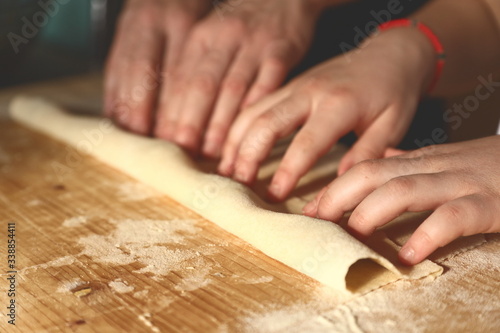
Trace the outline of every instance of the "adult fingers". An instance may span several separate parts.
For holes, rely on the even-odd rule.
[[[323,187],[316,195],[314,199],[305,205],[302,210],[305,215],[312,217],[316,217],[317,206],[319,201],[322,197],[329,189],[330,185]]]
[[[163,45],[163,35],[157,31],[156,27],[143,21],[152,19],[147,13],[141,12],[135,21],[129,25],[130,21],[127,16],[122,19],[106,70],[105,85],[105,106],[106,114],[114,118],[121,126],[141,134],[147,134],[151,128],[152,113],[157,95],[159,78],[156,69],[160,62]],[[146,34],[138,33],[145,30],[149,32]]]
[[[221,87],[214,111],[207,129],[203,146],[203,153],[207,156],[215,158],[220,157],[221,148],[225,140],[231,124],[235,118],[240,107],[243,98],[256,74],[257,68],[256,56],[250,51],[240,51],[223,81]]]
[[[176,130],[178,120],[183,100],[186,93],[188,80],[189,76],[187,75],[200,60],[206,52],[206,49],[199,39],[192,37],[183,50],[180,57],[181,61],[175,66],[175,70],[171,70],[172,74],[161,94],[156,117],[155,136],[168,140],[173,140]]]
[[[172,12],[165,24],[166,25],[167,43],[165,47],[164,58],[162,64],[162,88],[160,94],[160,101],[167,93],[170,81],[172,81],[174,76],[174,70],[178,63],[182,53],[183,47],[191,29],[194,25],[196,21],[195,17],[188,16],[181,12],[181,13]]]
[[[243,103],[243,107],[251,105],[257,102],[263,97],[276,90],[284,81],[291,68],[295,65],[299,58],[298,52],[294,52],[293,48],[288,42],[281,42],[271,46],[269,50],[264,56],[256,79],[249,91]]]
[[[211,112],[219,90],[219,86],[236,51],[237,47],[236,43],[233,42],[229,43],[225,43],[213,49],[204,57],[200,65],[196,67],[195,71],[186,74],[191,77],[187,85],[187,89],[182,97],[183,101],[178,121],[174,140],[180,145],[191,150],[197,150],[203,133]]]
[[[234,164],[234,177],[237,181],[248,184],[252,183],[255,179],[260,163],[267,157],[277,140],[290,134],[301,124],[305,121],[307,115],[310,109],[310,103],[307,98],[296,96],[292,96],[276,106],[271,110],[262,114],[256,119],[248,130],[240,145]]]
[[[478,194],[465,196],[448,202],[441,206],[420,225],[400,251],[399,256],[401,261],[409,265],[413,265],[422,261],[430,254],[440,247],[444,246],[461,236],[466,236],[479,233],[492,232],[495,228],[495,224],[497,220],[498,209],[492,199],[486,197]],[[491,208],[485,209],[486,205]]]

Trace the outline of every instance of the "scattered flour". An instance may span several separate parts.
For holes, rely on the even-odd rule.
[[[134,289],[134,287],[127,284],[126,283],[121,281],[121,279],[115,279],[115,280],[108,283],[109,287],[110,287],[115,291],[119,293],[125,293],[132,292]]]
[[[426,279],[411,282],[401,280],[366,294],[347,301],[340,301],[333,296],[328,288],[319,285],[311,300],[287,306],[277,304],[264,306],[262,310],[248,313],[237,319],[241,326],[240,330],[244,332],[333,332],[341,333],[402,332],[417,333],[429,331],[430,327],[439,331],[456,332],[497,332],[500,325],[500,289],[494,286],[494,281],[500,281],[495,276],[500,270],[500,257],[493,251],[499,247],[488,248],[488,244],[478,247],[465,252],[451,254],[453,259],[446,262],[449,269],[444,274],[433,281]],[[227,325],[221,325],[220,332],[227,330]],[[490,283],[480,283],[484,280]],[[475,318],[472,324],[470,318]],[[500,236],[496,242],[500,243]]]
[[[262,314],[247,317],[243,321],[243,332],[249,333],[258,332],[298,332],[333,332],[333,324],[320,315],[312,304],[297,304],[291,306],[279,308],[274,310],[269,310]]]
[[[118,187],[118,195],[120,200],[125,201],[140,201],[152,198],[153,197],[158,196],[158,194],[150,188],[146,186],[141,183],[135,182],[127,182],[125,183],[121,183]]]
[[[209,266],[203,262],[199,250],[206,254],[214,252],[215,248],[193,248],[179,249],[178,246],[184,244],[189,237],[197,234],[201,230],[196,224],[196,220],[131,220],[127,219],[110,221],[116,226],[115,230],[108,235],[90,235],[80,239],[78,243],[84,247],[79,255],[86,255],[98,262],[120,265],[126,265],[136,263],[141,263],[143,267],[134,271],[138,273],[151,273],[154,279],[158,279],[168,274],[173,270],[183,269],[187,267],[198,267],[194,270],[188,270],[192,273],[186,277],[186,281],[183,281],[183,286],[189,290],[193,290],[205,285],[209,282],[205,277],[209,275]]]
[[[254,279],[250,279],[245,282],[248,284],[258,284],[271,282],[274,279],[273,276],[262,276]]]
[[[481,272],[489,270],[492,275],[491,266],[500,269],[500,256],[475,249],[455,256],[453,260],[447,262],[449,270],[433,282],[419,281],[413,283],[406,281],[400,281],[389,287],[377,290],[362,297],[355,299],[347,304],[352,311],[351,316],[357,317],[357,323],[363,332],[406,332],[415,333],[426,332],[428,327],[437,327],[441,325],[442,329],[451,332],[467,332],[473,330],[479,332],[495,332],[500,325],[500,290],[491,285],[495,277],[490,277],[490,284],[477,283],[484,279]],[[349,316],[341,315],[337,309],[326,315],[332,321],[346,320]],[[474,328],[470,326],[470,318],[476,318]],[[383,321],[377,320],[377,318],[387,318]],[[476,287],[470,289],[471,284]]]
[[[145,290],[137,291],[133,294],[133,297],[140,299],[144,299],[148,294],[149,291],[147,289],[143,289]]]
[[[30,266],[27,267],[20,270],[19,273],[23,273],[27,271],[41,269],[45,269],[53,267],[59,267],[73,264],[76,260],[75,257],[71,256],[64,256],[46,263]]]
[[[84,216],[77,216],[75,217],[69,218],[64,221],[63,224],[64,227],[78,227],[88,222],[88,217]]]
[[[210,278],[212,269],[212,265],[208,264],[206,261],[199,257],[194,264],[195,265],[194,269],[188,270],[180,283],[175,286],[175,289],[181,291],[192,291],[206,286],[212,282]]]
[[[42,201],[38,199],[34,199],[29,201],[28,201],[26,205],[29,207],[41,206],[39,205],[43,204],[43,201]]]
[[[138,319],[142,322],[154,333],[161,332],[159,328],[155,326],[154,325],[152,321],[152,314],[150,313],[145,313],[138,316]]]
[[[167,248],[163,246],[153,246],[149,247],[130,247],[131,254],[135,259],[146,266],[136,271],[139,273],[144,273],[148,272],[158,276],[164,276],[174,269],[178,269],[182,268],[182,263],[197,256],[197,252],[190,250],[181,250],[177,249],[173,250]]]
[[[68,293],[72,290],[76,288],[84,283],[81,279],[77,278],[77,279],[72,280],[64,283],[57,288],[56,292],[61,293]]]
[[[121,244],[128,243],[138,243],[157,244],[164,243],[169,244],[178,243],[180,244],[184,242],[186,235],[195,234],[200,231],[200,228],[196,226],[196,220],[134,220],[128,219],[126,220],[114,220],[110,221],[116,226],[116,229],[111,237]]]

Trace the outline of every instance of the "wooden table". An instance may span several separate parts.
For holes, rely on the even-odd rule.
[[[500,238],[497,234],[472,238],[467,248],[462,244],[450,255],[436,259],[446,270],[436,281],[400,281],[340,304],[326,287],[269,257],[170,199],[105,165],[89,157],[76,161],[69,172],[61,174],[56,166],[71,157],[71,150],[60,143],[16,125],[6,118],[7,103],[14,94],[25,93],[45,96],[71,109],[98,110],[100,106],[100,75],[82,77],[11,89],[0,92],[0,232],[1,312],[6,315],[11,299],[15,299],[16,311],[15,326],[9,324],[7,315],[0,316],[0,332],[168,332],[172,331],[227,332],[474,332],[498,332],[500,328]],[[16,243],[15,265],[9,269],[6,255],[9,239],[13,238]],[[15,277],[15,298],[7,295],[10,275]],[[15,228],[15,236],[8,238],[9,224]],[[17,273],[6,273],[12,269]]]

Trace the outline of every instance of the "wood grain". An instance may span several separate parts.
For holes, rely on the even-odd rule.
[[[377,332],[381,331],[450,332],[496,332],[500,324],[500,237],[488,236],[488,242],[472,242],[473,247],[467,248],[463,244],[440,260],[447,269],[443,276],[434,281],[397,282],[342,304],[332,297],[333,293],[309,278],[266,256],[254,248],[183,207],[171,199],[139,184],[134,180],[89,157],[81,158],[62,178],[53,163],[65,163],[71,149],[51,139],[21,127],[4,118],[0,123],[0,262],[1,283],[0,307],[5,314],[8,303],[6,274],[7,222],[15,221],[17,247],[16,326],[9,325],[5,316],[0,318],[0,330],[8,332],[239,332],[348,331]],[[96,256],[87,251],[92,244],[81,240],[122,241],[116,247],[116,253],[129,258],[131,251],[148,249],[147,242],[136,242],[133,247],[117,235],[126,221],[152,221],[191,221],[195,232],[175,231],[178,242],[160,245],[179,254],[196,254],[183,259],[172,270],[140,272],[146,265],[141,259],[123,265],[105,261],[106,253]],[[0,114],[5,111],[6,103],[13,94],[20,92],[45,95],[69,106],[85,109],[98,108],[100,96],[99,75],[74,79],[7,91],[0,95]],[[142,229],[133,227],[139,235]]]

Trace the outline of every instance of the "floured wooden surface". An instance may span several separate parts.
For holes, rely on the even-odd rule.
[[[499,324],[500,240],[492,235],[486,243],[482,236],[467,240],[434,258],[446,268],[445,273],[434,281],[397,282],[370,293],[340,304],[331,290],[264,255],[233,236],[180,206],[168,198],[91,159],[83,159],[63,181],[54,172],[51,166],[52,161],[64,161],[68,154],[64,146],[8,122],[1,122],[0,127],[0,222],[16,221],[19,250],[18,319],[16,329],[23,332],[62,331],[100,332],[143,331],[263,332],[344,331],[349,332],[410,331],[470,331],[495,332]],[[0,331],[17,331],[0,320]],[[91,77],[87,80],[90,93],[96,81]],[[395,240],[405,238],[390,228]],[[74,87],[71,82],[61,85],[69,90]],[[169,235],[168,241],[154,231]],[[5,291],[5,282],[2,278],[0,288]],[[0,261],[0,269],[4,271],[5,262]]]
[[[350,235],[337,224],[305,216],[299,213],[303,206],[304,198],[315,196],[323,185],[320,181],[326,177],[333,180],[343,148],[337,146],[316,166],[302,178],[297,188],[285,203],[277,205],[266,202],[251,189],[234,181],[199,169],[207,167],[206,163],[201,167],[177,146],[163,140],[138,136],[115,127],[108,119],[85,115],[75,115],[42,98],[19,96],[14,99],[10,106],[10,114],[14,120],[35,130],[68,144],[70,148],[65,163],[52,163],[55,172],[64,178],[78,160],[93,157],[166,195],[245,241],[271,257],[335,289],[340,294],[336,297],[344,299],[351,297],[351,293],[364,293],[400,279],[418,279],[429,276],[436,277],[442,273],[442,267],[427,260],[412,267],[402,266],[397,257],[398,247],[383,234],[372,235],[367,246]],[[257,190],[266,188],[265,184],[273,175],[287,146],[285,142],[272,152],[269,160],[264,163],[258,178]]]

